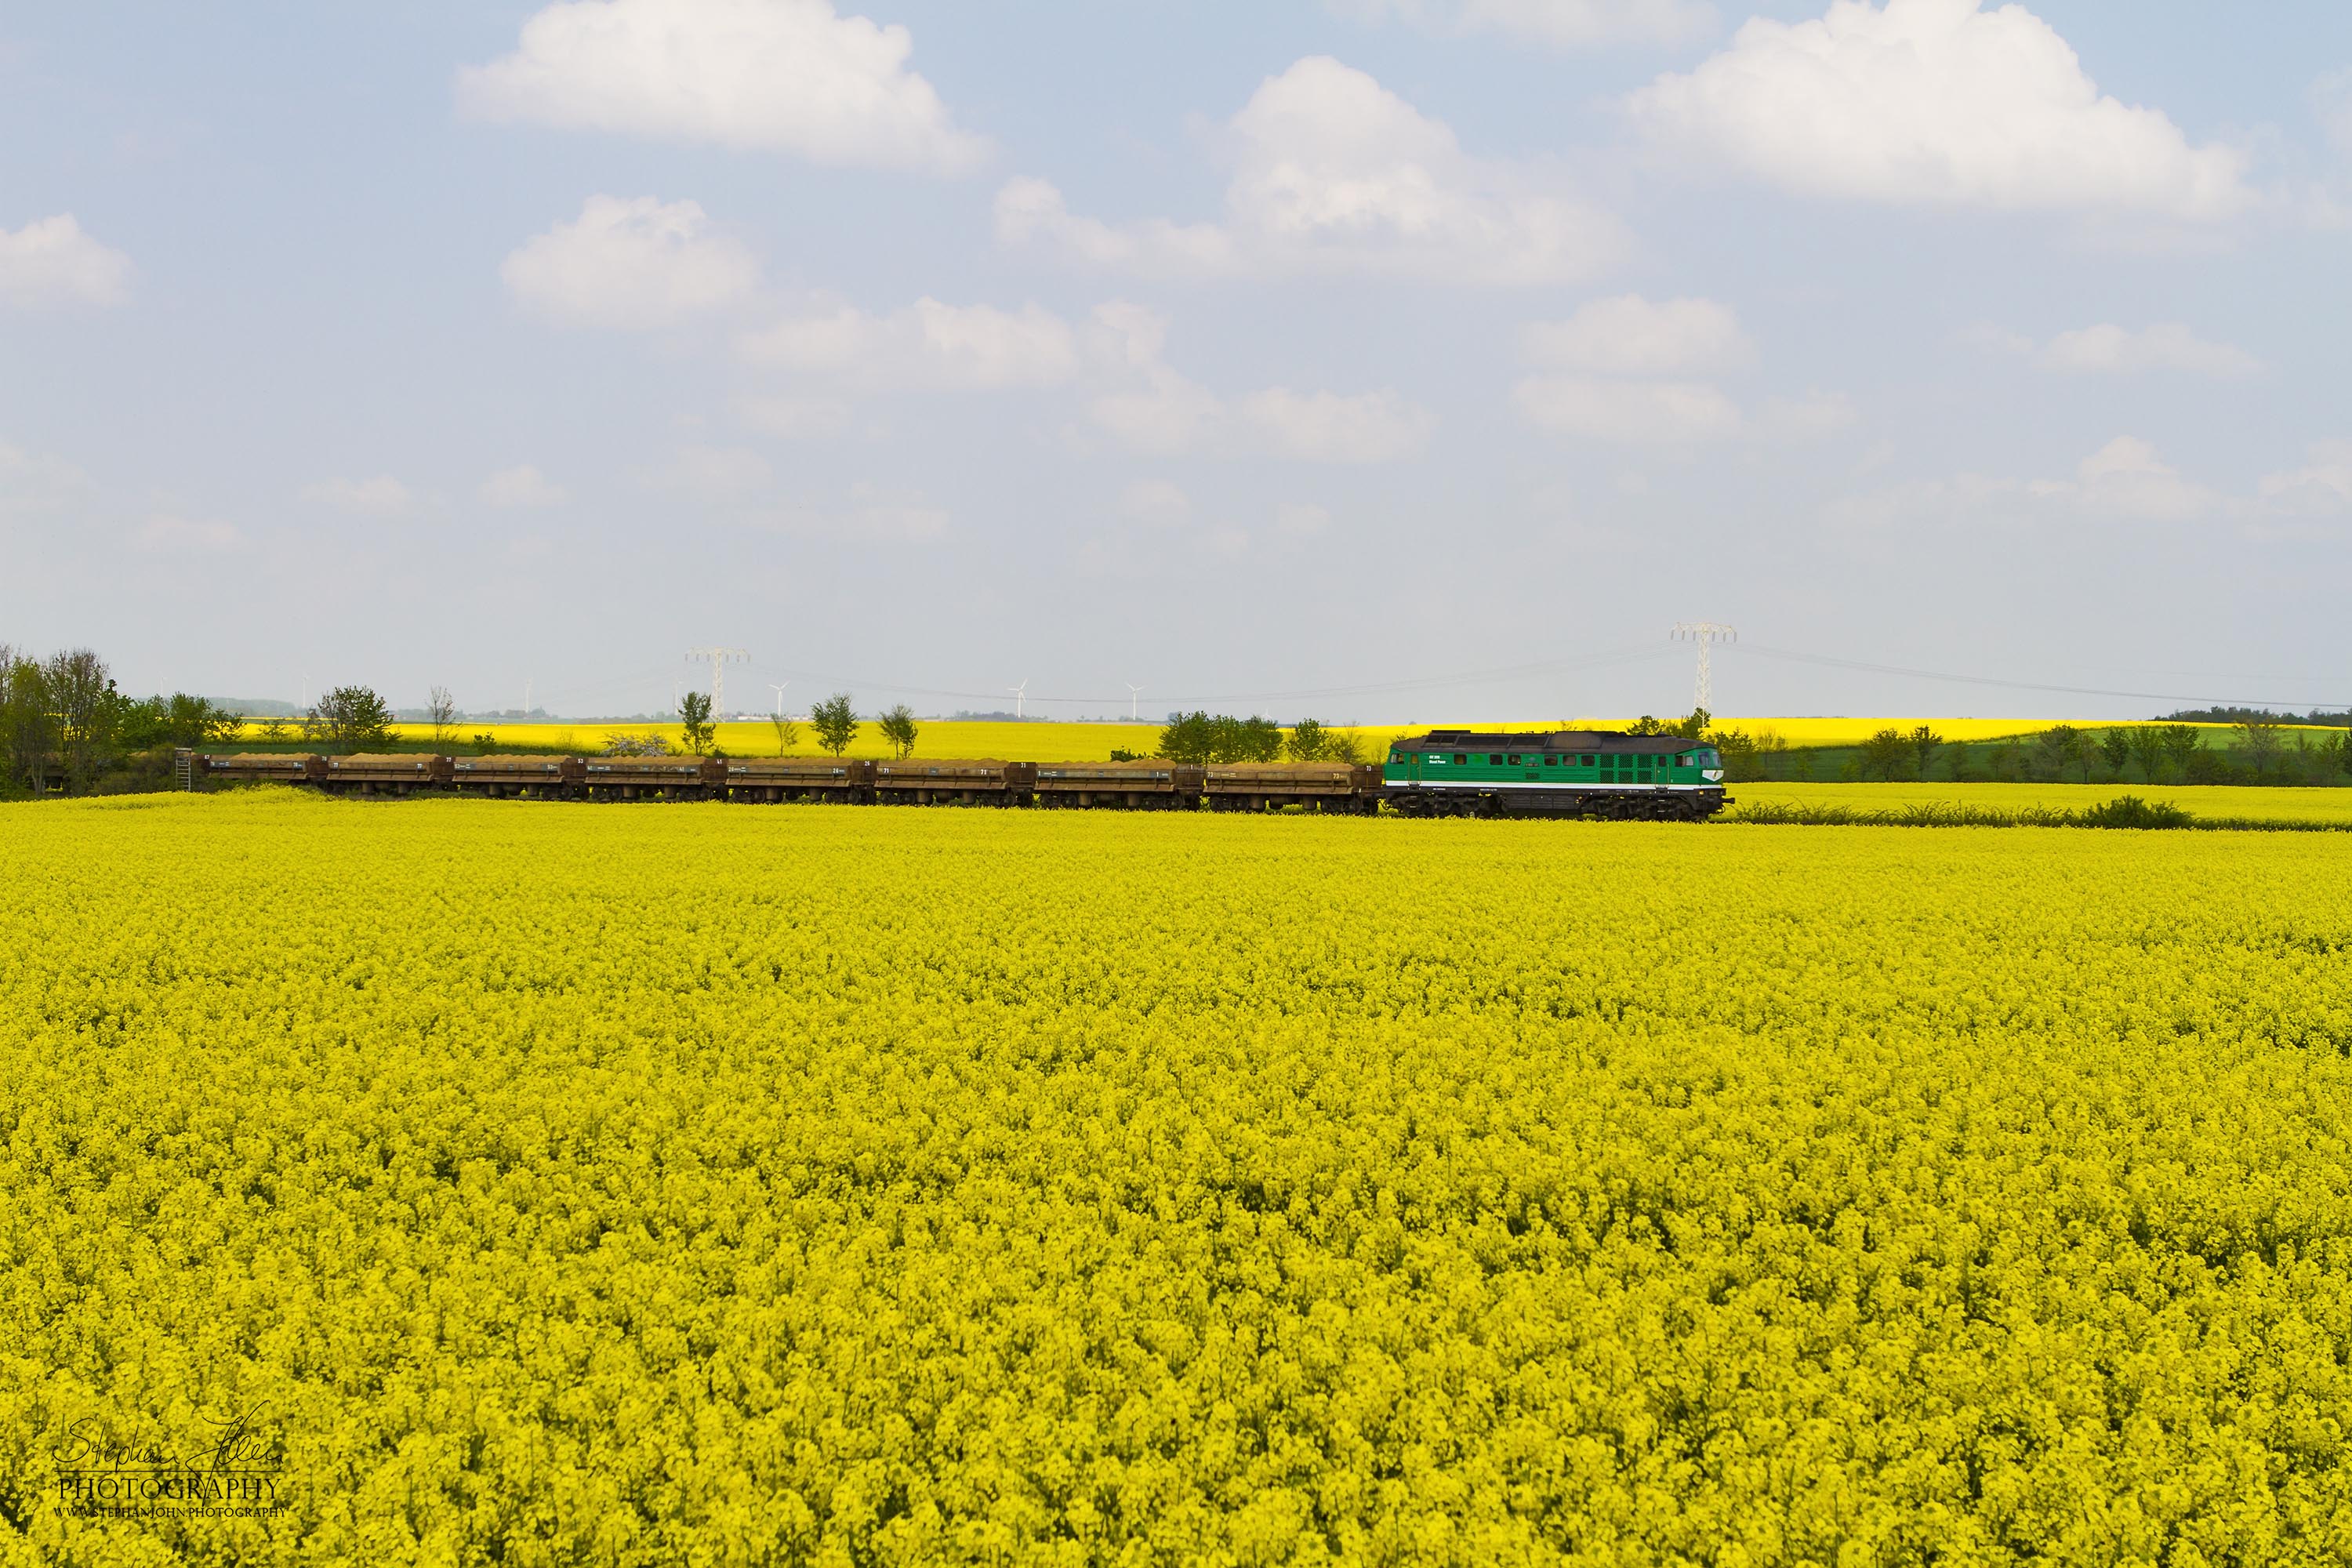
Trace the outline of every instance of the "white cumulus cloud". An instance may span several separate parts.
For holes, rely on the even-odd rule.
[[[1311,461],[1349,464],[1370,464],[1412,456],[1423,448],[1437,422],[1434,414],[1390,390],[1347,395],[1326,392],[1302,393],[1277,386],[1251,394],[1239,400],[1238,415],[1258,440],[1276,455]]]
[[[2045,370],[2079,374],[2136,374],[2155,371],[2179,371],[2217,378],[2238,378],[2256,374],[2263,368],[2261,361],[2242,348],[2200,337],[2185,324],[2161,321],[2136,331],[2107,323],[2060,332],[2045,345],[2032,346],[2033,362]]]
[[[1685,74],[1666,74],[1630,100],[1635,121],[1660,143],[1806,194],[1903,204],[2126,213],[2205,223],[2231,216],[2250,203],[2242,153],[2221,145],[2194,145],[2164,112],[2101,95],[2065,38],[2019,4],[1985,11],[1976,0],[1833,0],[1824,17],[1794,24],[1758,17],[1742,26],[1730,46]]]
[[[1178,526],[1190,520],[1192,509],[1189,496],[1173,482],[1164,479],[1142,479],[1130,482],[1121,492],[1118,506],[1119,515],[1138,522],[1162,527]]]
[[[1280,503],[1276,511],[1275,529],[1278,535],[1292,538],[1309,538],[1327,532],[1334,522],[1331,512],[1319,503]]]
[[[740,422],[751,428],[781,439],[818,441],[835,439],[847,433],[852,419],[849,405],[832,398],[755,397],[740,401],[734,411]]]
[[[760,267],[751,252],[737,241],[712,231],[701,206],[691,200],[665,204],[653,197],[625,198],[598,194],[588,198],[577,220],[558,224],[512,253],[503,262],[500,274],[511,294],[530,308],[566,324],[631,330],[666,327],[744,300],[756,285]]]
[[[1694,446],[1738,436],[1745,425],[1738,405],[1717,386],[1702,383],[1630,381],[1573,375],[1547,375],[1523,378],[1514,389],[1515,401],[1524,417],[1538,427],[1574,437],[1613,445]]]
[[[249,541],[235,525],[222,521],[191,519],[175,514],[157,512],[145,519],[132,534],[136,543],[147,551],[167,554],[215,554],[234,552],[247,548]]]
[[[2184,478],[2177,469],[2160,460],[2152,444],[2136,437],[2118,437],[2083,460],[2072,479],[2033,481],[2025,488],[2036,499],[2062,503],[2098,517],[2162,522],[2191,521],[2213,513],[2221,500],[2212,491]]]
[[[2326,73],[2315,84],[2311,93],[2314,109],[2330,142],[2341,156],[2352,160],[2352,67]]]
[[[1712,6],[1695,0],[1332,0],[1332,10],[1371,23],[1394,20],[1443,37],[1488,32],[1559,48],[1622,42],[1675,43],[1712,33],[1717,22]]]
[[[2273,516],[2294,518],[2352,518],[2352,440],[2314,442],[2307,452],[2308,462],[2302,468],[2264,476],[2258,485],[2257,504],[2262,510]]]
[[[1533,362],[1559,368],[1614,375],[1665,376],[1713,374],[1747,365],[1754,359],[1754,348],[1729,306],[1704,299],[1680,299],[1654,302],[1635,294],[1590,301],[1565,321],[1532,323],[1525,330],[1525,352]]]
[[[383,517],[397,515],[409,510],[414,499],[407,486],[388,474],[362,479],[334,478],[306,487],[301,493],[302,500],[357,514]]]
[[[500,509],[527,509],[551,506],[563,501],[566,492],[532,465],[521,464],[497,471],[485,479],[478,492],[482,503]]]
[[[821,164],[952,173],[971,168],[989,155],[986,140],[958,128],[932,84],[906,68],[912,42],[907,28],[839,15],[828,0],[579,0],[548,5],[525,22],[515,53],[458,73],[460,108],[478,117],[793,153]]]
[[[1076,379],[1081,364],[1077,338],[1068,321],[1032,303],[1013,311],[985,305],[954,306],[926,297],[908,307],[877,316],[845,305],[772,323],[742,339],[741,353],[755,362],[845,380],[877,389],[909,388],[983,390],[1056,385]]]
[[[127,297],[131,266],[128,257],[85,234],[72,214],[62,214],[29,222],[15,232],[0,228],[0,304],[26,308],[63,304],[114,304]]]
[[[1168,278],[1349,272],[1468,284],[1515,285],[1575,281],[1610,266],[1628,247],[1622,226],[1527,170],[1467,155],[1448,126],[1423,114],[1366,74],[1326,57],[1312,57],[1265,81],[1224,130],[1234,163],[1222,221],[1183,224],[1160,219],[1115,225],[1071,213],[1060,191],[1044,179],[1018,178],[1002,188],[996,203],[997,237],[1008,245],[1039,244],[1083,263]]]

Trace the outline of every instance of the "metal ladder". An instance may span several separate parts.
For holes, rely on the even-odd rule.
[[[194,769],[193,750],[188,748],[174,748],[173,771],[174,789],[183,792],[193,792]]]

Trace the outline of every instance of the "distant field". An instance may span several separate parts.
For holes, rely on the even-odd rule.
[[[1148,754],[1160,731],[1154,724],[926,721],[920,724],[918,754],[937,757],[989,757],[1034,762],[1103,759],[1118,748]],[[1753,734],[1769,729],[1792,748],[1850,746],[1887,726],[1907,731],[1925,722],[1949,742],[1976,742],[2038,733],[2058,721],[1896,717],[1830,718],[1723,716],[1716,724]],[[573,751],[599,751],[613,734],[655,732],[676,743],[681,733],[678,724],[541,723],[457,726],[462,745],[477,733],[492,733],[501,747]],[[719,726],[719,745],[733,755],[768,755],[777,751],[773,731],[766,722],[730,722]],[[1379,760],[1395,738],[1456,724],[1449,720],[1405,725],[1365,726],[1351,731],[1362,740],[1366,760]],[[1545,731],[1561,728],[1622,729],[1633,721],[1627,718],[1586,718],[1484,721],[1464,727]],[[847,755],[881,758],[890,752],[869,721]],[[429,741],[430,726],[401,723],[394,728],[404,742]],[[803,722],[797,754],[816,754],[814,734]],[[2115,721],[2077,721],[2078,727],[2092,730],[2133,727]],[[2200,729],[2228,733],[2231,726],[2199,725]],[[258,738],[258,726],[247,725],[246,738]]]
[[[1012,761],[1043,762],[1105,759],[1116,748],[1147,754],[1160,731],[1155,725],[928,721],[919,724],[918,754],[943,758],[991,757]],[[460,737],[493,732],[500,745],[542,747],[551,751],[596,751],[614,734],[659,733],[676,745],[682,732],[678,724],[554,724],[459,725]],[[766,722],[729,722],[718,726],[718,744],[732,755],[773,755],[778,751],[773,728]],[[867,722],[846,754],[853,757],[882,758],[892,754],[873,723]],[[814,755],[819,750],[809,725],[802,723],[795,754]],[[429,740],[430,726],[404,723],[394,728],[404,740]]]
[[[1851,805],[1862,809],[1892,810],[1916,804],[1949,802],[2009,811],[2036,806],[2080,809],[2125,795],[2175,804],[2200,817],[2290,821],[2352,822],[2352,789],[2318,787],[2246,787],[2218,785],[2030,784],[1930,782],[1925,783],[1752,783],[1731,785],[1734,818],[1745,805],[1767,803]]]

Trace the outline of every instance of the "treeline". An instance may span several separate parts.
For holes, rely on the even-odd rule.
[[[1988,743],[1950,742],[1930,725],[1881,729],[1853,746],[1792,749],[1774,731],[1717,728],[1702,708],[1681,721],[1645,716],[1628,728],[1632,734],[1681,736],[1713,745],[1722,757],[1728,783],[1843,779],[1848,781],[2054,782],[2273,785],[2336,785],[2352,776],[2352,728],[2318,737],[2268,714],[2254,714],[2231,724],[2226,747],[2209,744],[2213,732],[2187,721],[2096,729],[2057,723],[2036,733]]]
[[[76,647],[37,658],[28,650],[0,644],[0,794],[62,792],[72,795],[163,788],[169,780],[173,749],[217,746],[236,741],[248,721],[242,715],[187,692],[132,698],[120,691],[108,662],[92,649]],[[331,690],[299,720],[269,719],[260,726],[263,740],[297,739],[346,750],[390,740],[391,711],[362,686]]]
[[[1883,729],[1862,742],[1847,763],[1852,777],[1880,780],[1927,779],[1938,773],[1956,782],[2060,782],[2267,785],[2341,784],[2352,771],[2352,730],[2315,738],[2305,729],[2289,729],[2266,716],[2235,724],[2227,749],[2208,746],[2210,731],[2185,722],[2128,726],[2095,731],[2066,724],[2055,724],[2032,736],[2011,738],[1986,746],[1948,746],[1926,725],[1908,732]],[[1948,753],[1949,762],[1937,767],[1938,752]]]
[[[119,691],[107,662],[89,648],[68,649],[39,659],[29,652],[0,642],[0,757],[7,770],[0,787],[12,794],[61,788],[71,794],[91,794],[112,776],[168,773],[171,748],[207,744],[236,733],[239,717],[184,692],[134,700]]]
[[[2352,710],[2334,712],[2315,710],[2305,715],[2263,710],[2231,707],[2215,707],[2200,710],[2184,710],[2162,716],[2165,721],[2191,723],[2221,724],[2269,723],[2283,725],[2304,725],[2325,728],[2352,728]]]
[[[1153,755],[1171,762],[1190,764],[1319,761],[1360,763],[1364,759],[1360,739],[1351,732],[1328,727],[1311,718],[1302,719],[1286,732],[1272,720],[1261,717],[1239,718],[1196,711],[1179,714],[1160,731]],[[1141,760],[1135,753],[1114,752],[1113,760]]]

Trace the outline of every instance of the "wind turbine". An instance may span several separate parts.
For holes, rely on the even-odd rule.
[[[1016,720],[1024,718],[1024,708],[1025,687],[1029,682],[1025,677],[1024,681],[1018,686],[1005,689],[1016,696]]]
[[[775,712],[778,719],[783,717],[782,692],[791,684],[787,681],[783,683],[770,683],[771,689],[775,694],[776,700]]]
[[[1130,692],[1130,721],[1139,719],[1139,694],[1142,688],[1132,683],[1126,683]]]

